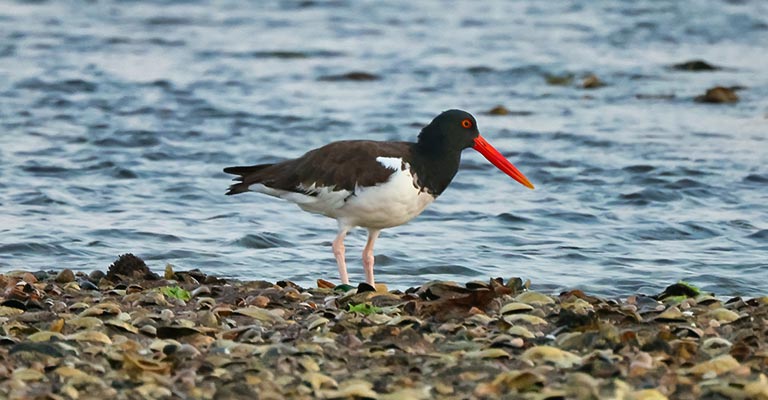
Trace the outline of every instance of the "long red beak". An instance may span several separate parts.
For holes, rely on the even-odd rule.
[[[480,135],[474,140],[475,144],[472,148],[479,152],[489,161],[499,169],[523,185],[531,189],[535,188],[526,177],[512,164]]]

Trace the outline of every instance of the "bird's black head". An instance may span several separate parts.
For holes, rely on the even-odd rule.
[[[423,128],[418,137],[418,145],[424,154],[442,155],[457,154],[466,148],[473,147],[475,143],[475,139],[479,136],[476,119],[469,113],[461,110],[454,109],[445,111],[432,120],[430,124]]]

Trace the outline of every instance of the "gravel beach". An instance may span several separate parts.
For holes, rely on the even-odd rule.
[[[361,285],[356,288],[340,287],[319,279],[316,287],[302,288],[290,282],[240,281],[222,279],[197,271],[176,271],[169,264],[163,274],[154,274],[140,258],[124,254],[105,273],[39,272],[17,271],[0,275],[3,290],[0,311],[0,397],[15,399],[228,399],[233,398],[296,399],[474,399],[497,398],[546,399],[768,399],[766,328],[768,298],[719,298],[682,283],[671,284],[663,293],[612,299],[600,298],[575,290],[553,295],[536,292],[536,286],[517,278],[463,283],[433,281],[404,291]]]

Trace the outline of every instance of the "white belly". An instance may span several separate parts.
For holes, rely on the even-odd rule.
[[[354,195],[348,198],[343,206],[336,211],[334,217],[347,225],[381,229],[401,225],[418,216],[435,198],[431,195],[414,187],[414,179],[409,169],[397,170],[386,183],[371,187],[357,188]]]

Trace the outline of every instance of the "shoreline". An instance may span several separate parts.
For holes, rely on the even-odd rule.
[[[318,287],[303,288],[285,280],[278,282],[226,280],[197,271],[174,271],[169,265],[162,276],[152,273],[139,258],[124,254],[104,274],[23,272],[0,274],[1,299],[0,312],[0,397],[71,399],[109,396],[116,399],[333,398],[415,399],[516,398],[628,398],[633,399],[768,398],[767,297],[719,299],[683,284],[673,284],[657,296],[634,295],[619,299],[603,299],[575,289],[555,296],[538,293],[518,279],[490,279],[486,282],[432,282],[404,291],[361,285],[348,291],[337,290],[332,283],[318,279]]]

